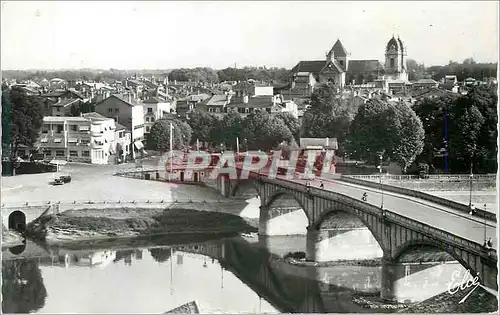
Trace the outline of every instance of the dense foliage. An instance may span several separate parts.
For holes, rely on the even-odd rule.
[[[171,149],[170,146],[170,129],[171,123],[173,128],[173,134],[172,138],[173,142],[173,149],[181,149],[189,145],[191,138],[192,131],[190,126],[186,123],[179,120],[173,119],[174,120],[160,119],[162,120],[157,120],[151,128],[146,140],[147,148],[151,150],[157,150],[161,152],[165,152]]]
[[[32,148],[38,137],[43,123],[44,107],[43,99],[38,96],[28,96],[24,91],[17,87],[9,88],[2,86],[2,146],[8,155],[9,151],[11,156],[16,156],[19,145],[25,145]]]
[[[407,167],[411,165],[415,159],[422,151],[424,143],[424,132],[422,123],[412,109],[406,103],[391,103],[378,99],[371,99],[365,104],[361,105],[351,125],[346,148],[350,156],[367,161],[376,165],[379,163],[379,159],[382,154],[384,160],[388,159],[398,162],[405,172]]]
[[[476,86],[471,89],[467,95],[453,98],[445,97],[434,99],[425,99],[417,103],[414,108],[416,113],[424,123],[425,135],[425,145],[424,152],[418,159],[425,162],[433,168],[444,169],[444,159],[443,154],[445,135],[445,125],[447,125],[448,146],[447,147],[449,167],[449,171],[455,173],[468,172],[472,161],[475,172],[496,172],[497,166],[497,96],[494,88],[486,86]]]
[[[310,107],[304,115],[302,122],[302,137],[323,138],[337,138],[341,151],[343,151],[343,147],[349,128],[351,122],[358,109],[339,97],[337,93],[331,85],[321,85],[315,89],[311,97]]]

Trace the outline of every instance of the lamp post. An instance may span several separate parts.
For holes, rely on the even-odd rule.
[[[384,193],[382,187],[382,168],[383,152],[382,152],[379,157],[380,161],[379,168],[380,178],[379,182],[382,199],[381,202],[381,208],[383,211],[384,207]]]
[[[470,185],[469,202],[469,206],[472,210],[472,195],[473,179],[473,166],[472,161],[471,159],[470,168]]]
[[[487,241],[487,237],[486,232],[487,234],[486,227],[486,223],[487,225],[486,218],[486,204],[484,204],[484,240],[485,244]]]

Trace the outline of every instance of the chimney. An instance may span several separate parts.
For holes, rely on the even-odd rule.
[[[248,95],[244,95],[243,98],[243,103],[246,104],[247,104],[249,99],[248,100]]]

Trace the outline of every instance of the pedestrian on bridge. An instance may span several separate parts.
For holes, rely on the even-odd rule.
[[[322,181],[320,181],[320,188],[323,189],[324,189],[324,185]]]

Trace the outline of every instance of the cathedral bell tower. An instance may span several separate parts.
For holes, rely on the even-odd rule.
[[[406,60],[406,48],[403,43],[399,37],[399,35],[397,39],[393,36],[387,44],[385,54],[385,72],[388,77],[395,79],[403,80],[407,81]]]

